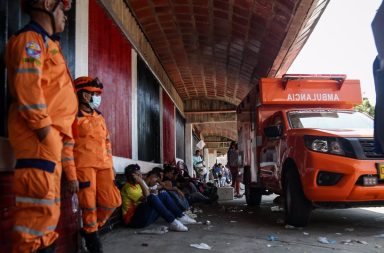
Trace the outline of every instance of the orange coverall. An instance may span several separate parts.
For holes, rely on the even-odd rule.
[[[79,111],[77,119],[75,122],[76,130],[74,130],[75,134],[75,143],[74,154],[77,174],[80,190],[78,194],[79,201],[79,205],[83,212],[83,228],[86,233],[96,232],[99,227],[103,226],[114,210],[121,205],[121,198],[120,193],[114,182],[114,175],[112,159],[111,144],[109,134],[103,117],[100,112],[95,110],[92,114],[87,114]]]
[[[55,231],[60,215],[60,186],[62,169],[63,165],[69,180],[76,180],[76,176],[72,149],[74,144],[71,126],[75,119],[78,105],[71,77],[60,48],[59,42],[48,36],[41,26],[32,22],[10,39],[6,49],[6,62],[11,93],[14,99],[11,105],[8,120],[9,137],[17,160],[15,169],[14,190],[16,196],[15,221],[13,232],[13,252],[32,252],[50,245],[57,239],[58,235]],[[51,125],[50,131],[45,139],[40,142],[34,130]]]

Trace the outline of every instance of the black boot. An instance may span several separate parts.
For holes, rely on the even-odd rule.
[[[89,252],[92,253],[103,253],[103,251],[101,241],[99,237],[98,232],[95,232],[91,233],[83,233],[84,238],[86,243],[86,246]]]
[[[47,247],[37,250],[36,253],[54,253],[55,251],[56,246],[54,242],[53,244],[52,244]]]

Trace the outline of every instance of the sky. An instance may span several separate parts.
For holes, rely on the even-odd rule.
[[[372,63],[377,54],[373,38],[371,27],[371,23],[376,12],[382,0],[331,0],[307,42],[291,66],[287,73],[302,74],[346,74],[348,79],[359,79],[361,83],[362,93],[363,97],[368,97],[373,104],[375,103],[375,94],[372,71]]]

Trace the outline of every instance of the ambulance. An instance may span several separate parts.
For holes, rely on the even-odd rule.
[[[359,80],[348,80],[345,75],[285,75],[281,78],[261,78],[258,85],[247,95],[237,108],[240,163],[243,168],[246,200],[249,205],[260,205],[262,195],[274,193],[282,196],[284,201],[285,223],[299,228],[308,224],[312,210],[319,207],[334,208],[344,208],[360,206],[382,206],[384,202],[384,156],[374,152],[373,129],[373,119],[368,115],[355,111],[353,107],[363,102]]]

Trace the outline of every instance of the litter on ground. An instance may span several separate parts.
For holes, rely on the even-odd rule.
[[[279,238],[275,235],[269,235],[267,238],[268,241],[277,241],[278,239]]]
[[[335,240],[331,240],[325,237],[318,237],[318,242],[325,244],[333,244],[337,242]]]
[[[201,244],[190,244],[190,246],[195,248],[207,250],[211,250],[212,248],[212,247],[204,243],[199,243]]]

